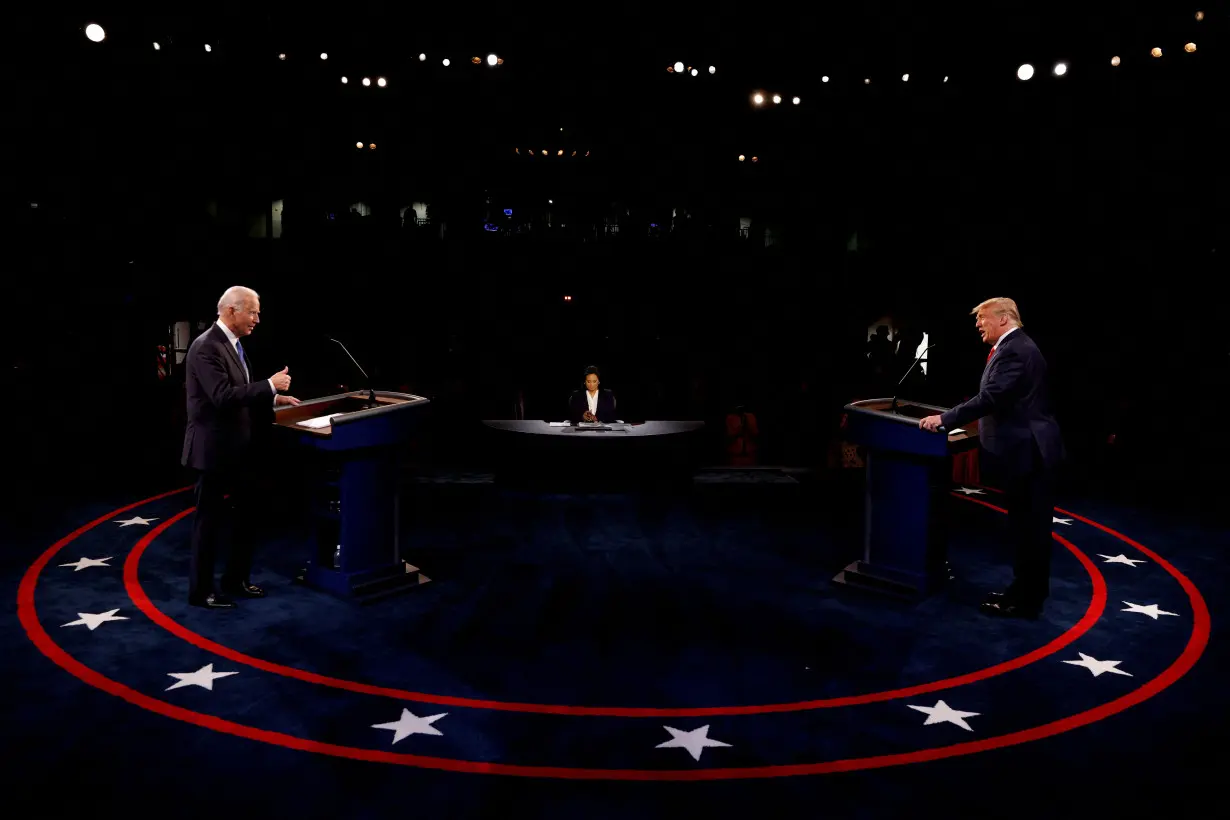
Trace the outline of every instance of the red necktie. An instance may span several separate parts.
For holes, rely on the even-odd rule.
[[[986,358],[986,363],[990,364],[989,363],[997,347],[993,347],[988,353],[987,360]]]

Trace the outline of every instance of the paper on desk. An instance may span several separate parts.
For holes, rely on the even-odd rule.
[[[312,429],[319,429],[330,425],[333,418],[344,414],[342,413],[337,413],[326,416],[318,417],[297,422],[297,425]]]
[[[948,435],[953,435],[966,432],[965,428],[954,428],[948,432]]]
[[[549,426],[556,427],[563,427],[570,426],[570,422],[566,421],[553,421],[549,422]]]

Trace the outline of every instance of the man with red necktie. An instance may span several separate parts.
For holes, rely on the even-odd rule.
[[[987,471],[1001,481],[1015,546],[1014,581],[1003,593],[990,593],[980,607],[984,613],[998,616],[1036,618],[1049,592],[1054,472],[1065,456],[1062,437],[1052,409],[1047,384],[1047,363],[1033,340],[1024,333],[1019,311],[1014,300],[1002,297],[985,300],[971,311],[983,341],[991,344],[977,396],[940,414],[920,419],[920,428],[934,432],[942,428],[950,430],[978,419],[980,443]]]

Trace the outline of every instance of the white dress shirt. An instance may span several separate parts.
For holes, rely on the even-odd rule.
[[[239,355],[239,351],[238,347],[239,337],[235,334],[219,319],[216,323],[223,331],[226,335],[228,340],[245,368],[245,374],[250,383],[250,371],[247,366],[245,357]],[[273,384],[272,379],[266,381],[268,381],[276,403],[277,391]]]
[[[588,404],[589,412],[596,417],[597,415],[598,391],[591,393],[587,390],[586,392]]]
[[[1013,332],[1019,329],[1018,327],[1014,326],[1005,331],[1006,332],[999,337],[992,349],[992,354],[996,351],[1005,338]]]

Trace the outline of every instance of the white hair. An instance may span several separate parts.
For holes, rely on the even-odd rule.
[[[238,309],[242,309],[248,300],[254,300],[259,298],[259,295],[252,289],[242,286],[231,286],[222,295],[218,302],[217,309],[219,317],[222,315],[227,307],[234,307]]]

